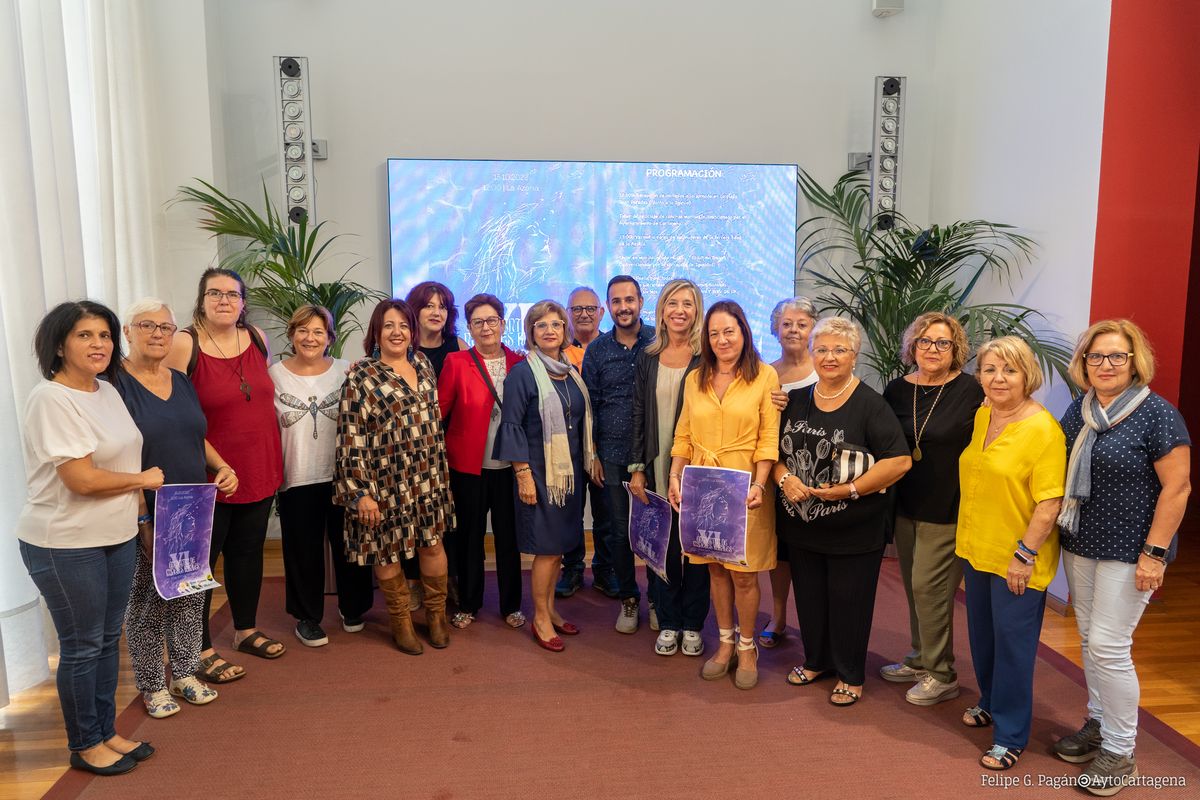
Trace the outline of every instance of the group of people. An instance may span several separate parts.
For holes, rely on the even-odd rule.
[[[213,268],[203,274],[190,326],[180,330],[170,309],[154,299],[132,305],[122,319],[92,301],[64,303],[47,314],[35,336],[43,380],[28,399],[23,435],[30,496],[18,524],[22,555],[56,622],[62,651],[58,679],[73,766],[100,774],[123,773],[154,753],[149,744],[122,739],[114,729],[118,642],[124,622],[138,688],[151,717],[216,700],[214,685],[240,679],[246,671],[217,652],[208,630],[210,592],[165,601],[154,591],[150,561],[155,490],[164,484],[216,483],[210,565],[222,557],[237,652],[272,660],[287,647],[257,627],[264,538],[276,496],[283,541],[287,607],[302,645],[322,646],[325,542],[334,554],[341,625],[360,632],[379,582],[395,644],[405,654],[424,651],[412,614],[424,606],[425,642],[440,649],[483,612],[485,539],[491,521],[501,618],[512,628],[523,627],[521,553],[532,556],[532,634],[537,646],[558,653],[579,630],[555,605],[583,586],[585,498],[593,517],[593,585],[620,602],[614,629],[632,635],[641,625],[641,593],[628,533],[629,504],[659,492],[674,507],[664,580],[647,570],[648,616],[657,655],[704,655],[703,630],[711,604],[719,637],[699,675],[750,690],[758,682],[758,651],[785,640],[788,593],[793,590],[805,660],[785,678],[796,687],[836,678],[828,702],[845,708],[862,698],[878,576],[886,544],[895,541],[910,611],[911,651],[880,676],[909,684],[908,702],[927,707],[959,696],[952,632],[955,591],[965,581],[967,622],[980,699],[962,717],[964,726],[994,728],[981,765],[998,770],[1014,767],[1030,737],[1034,664],[1045,599],[1062,551],[1081,638],[1089,700],[1085,725],[1053,746],[1061,759],[1090,763],[1091,787],[1116,787],[1134,773],[1138,686],[1130,655],[1133,630],[1172,557],[1188,494],[1190,439],[1178,411],[1150,389],[1155,359],[1142,331],[1126,319],[1098,322],[1080,337],[1069,372],[1083,393],[1058,421],[1033,398],[1044,376],[1027,342],[1008,335],[971,350],[958,319],[935,311],[914,319],[897,347],[911,371],[878,393],[854,374],[862,336],[852,320],[821,316],[810,299],[780,301],[769,320],[783,355],[770,365],[760,357],[743,309],[726,299],[706,307],[699,286],[686,278],[666,282],[646,324],[641,284],[630,274],[611,278],[604,298],[582,286],[563,304],[543,299],[523,314],[524,354],[504,345],[508,315],[500,298],[480,293],[462,305],[471,345],[457,335],[458,308],[449,287],[429,281],[374,307],[358,359],[331,358],[334,318],[320,306],[299,307],[287,327],[288,355],[272,365],[265,335],[246,321],[246,287],[236,272]],[[749,471],[744,562],[730,563],[683,553],[679,533],[682,473],[689,464]],[[761,572],[769,572],[773,617],[757,631]]]

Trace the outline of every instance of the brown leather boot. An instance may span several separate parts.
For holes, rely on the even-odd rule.
[[[402,574],[392,578],[380,578],[379,583],[384,595],[391,623],[394,642],[401,651],[410,655],[419,655],[423,653],[423,646],[416,636],[409,610],[410,592],[405,578]]]
[[[447,647],[450,639],[450,631],[446,613],[446,604],[448,584],[448,577],[445,573],[438,576],[421,576],[424,589],[424,603],[429,634],[429,641],[432,646],[439,649]]]

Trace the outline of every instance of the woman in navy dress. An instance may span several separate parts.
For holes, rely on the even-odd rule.
[[[505,379],[503,408],[493,458],[512,462],[516,479],[516,523],[519,549],[534,556],[530,587],[535,606],[533,636],[541,647],[557,652],[565,648],[557,633],[573,635],[580,631],[554,610],[554,587],[562,554],[572,549],[582,536],[584,483],[598,466],[593,445],[590,401],[580,375],[563,354],[567,314],[560,304],[546,299],[532,306],[524,321],[529,357],[512,368]]]

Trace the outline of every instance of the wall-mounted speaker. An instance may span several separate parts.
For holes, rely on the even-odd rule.
[[[894,215],[898,209],[904,142],[903,128],[906,99],[906,77],[879,76],[875,78],[873,147],[870,163],[871,203],[871,213],[875,218],[876,228],[887,230],[894,226]]]
[[[286,209],[286,216],[294,223],[315,218],[315,184],[312,165],[313,157],[312,147],[311,110],[307,58],[290,56],[274,58],[274,76],[278,126],[277,135],[279,150],[282,196],[279,208]]]

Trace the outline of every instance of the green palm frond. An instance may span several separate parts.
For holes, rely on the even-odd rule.
[[[859,360],[884,383],[907,372],[898,350],[904,329],[921,313],[938,310],[955,316],[963,324],[973,350],[990,337],[1014,334],[1028,341],[1044,370],[1072,387],[1066,371],[1072,351],[1068,340],[1047,327],[1045,318],[1036,310],[1013,303],[974,303],[971,298],[982,281],[990,279],[1007,286],[1032,259],[1036,243],[1009,225],[980,220],[963,220],[921,229],[897,213],[892,228],[880,231],[870,211],[869,180],[861,170],[845,173],[828,191],[801,169],[797,177],[800,192],[819,213],[797,226],[797,265],[811,276],[819,291],[818,308],[855,320],[863,330],[866,345]]]
[[[196,178],[195,185],[179,186],[177,201],[198,205],[203,215],[199,223],[200,227],[223,240],[229,251],[220,261],[222,267],[235,270],[247,280],[250,306],[268,317],[267,327],[278,333],[283,333],[293,312],[302,305],[310,303],[325,306],[333,315],[337,338],[330,352],[339,357],[353,332],[362,330],[354,312],[362,303],[386,298],[386,294],[346,278],[362,261],[356,261],[334,282],[316,282],[315,271],[331,245],[344,234],[324,235],[325,221],[310,226],[306,219],[293,223],[274,208],[264,182],[263,197],[264,214],[206,182]]]

